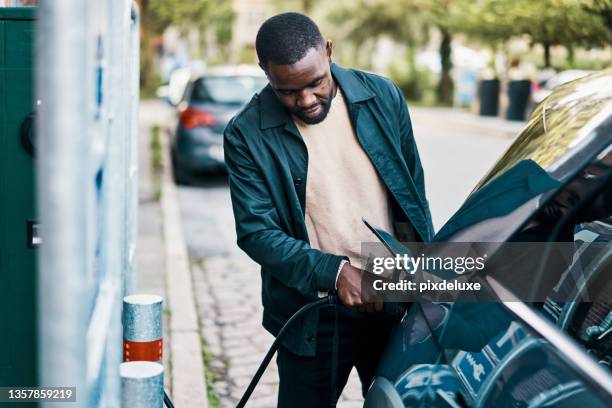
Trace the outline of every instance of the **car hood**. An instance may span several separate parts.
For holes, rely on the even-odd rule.
[[[435,240],[440,241],[479,242],[505,242],[520,228],[567,182],[612,143],[612,68],[599,73],[571,82],[560,87],[536,109],[512,145],[478,184],[461,207],[436,235]]]

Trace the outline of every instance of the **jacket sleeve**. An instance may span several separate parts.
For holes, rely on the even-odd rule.
[[[243,251],[285,285],[297,290],[303,295],[309,297],[316,296],[318,291],[334,291],[336,277],[340,263],[345,257],[321,252],[310,247],[307,242],[290,237],[281,227],[279,216],[264,179],[239,131],[230,123],[224,132],[224,149],[225,159],[229,174],[229,183],[237,234],[237,244]]]
[[[401,91],[397,86],[394,86],[395,94],[396,107],[399,120],[400,138],[401,147],[403,155],[420,197],[423,210],[427,223],[430,237],[427,238],[433,238],[434,233],[429,205],[426,196],[424,174],[417,146],[414,137],[410,118],[407,107],[407,104]]]

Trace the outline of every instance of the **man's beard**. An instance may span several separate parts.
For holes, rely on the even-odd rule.
[[[313,117],[304,115],[302,112],[309,109],[302,109],[292,112],[296,117],[306,124],[310,125],[317,124],[321,122],[325,119],[329,112],[331,107],[331,103],[333,98],[333,87],[330,87],[330,92],[327,99],[320,102],[321,108],[321,112],[317,115]]]

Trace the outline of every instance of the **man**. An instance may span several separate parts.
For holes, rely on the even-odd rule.
[[[256,40],[257,56],[270,84],[230,121],[225,131],[224,146],[239,246],[262,267],[263,326],[274,335],[300,307],[326,293],[336,292],[340,302],[337,312],[339,339],[338,369],[332,372],[332,342],[335,314],[328,309],[311,311],[289,331],[278,354],[280,407],[315,407],[335,405],[353,366],[357,368],[365,395],[392,325],[392,318],[381,312],[382,304],[362,302],[360,243],[374,240],[362,222],[362,217],[407,241],[429,240],[432,233],[431,219],[425,195],[423,174],[404,98],[398,88],[388,80],[372,74],[343,68],[332,63],[332,44],[324,40],[316,24],[306,16],[296,13],[285,13],[270,18],[260,27]]]

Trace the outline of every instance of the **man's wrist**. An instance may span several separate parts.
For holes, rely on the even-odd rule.
[[[347,260],[345,259],[341,261],[338,268],[335,280],[334,288],[337,290],[337,284],[340,273],[345,264],[349,264],[351,263]]]
[[[342,269],[345,264],[350,264],[350,263],[347,259],[343,259],[340,263],[337,270],[335,279],[334,288],[336,291],[337,289],[337,284],[338,278]],[[319,298],[327,297],[329,293],[325,291],[319,291],[317,294]]]

